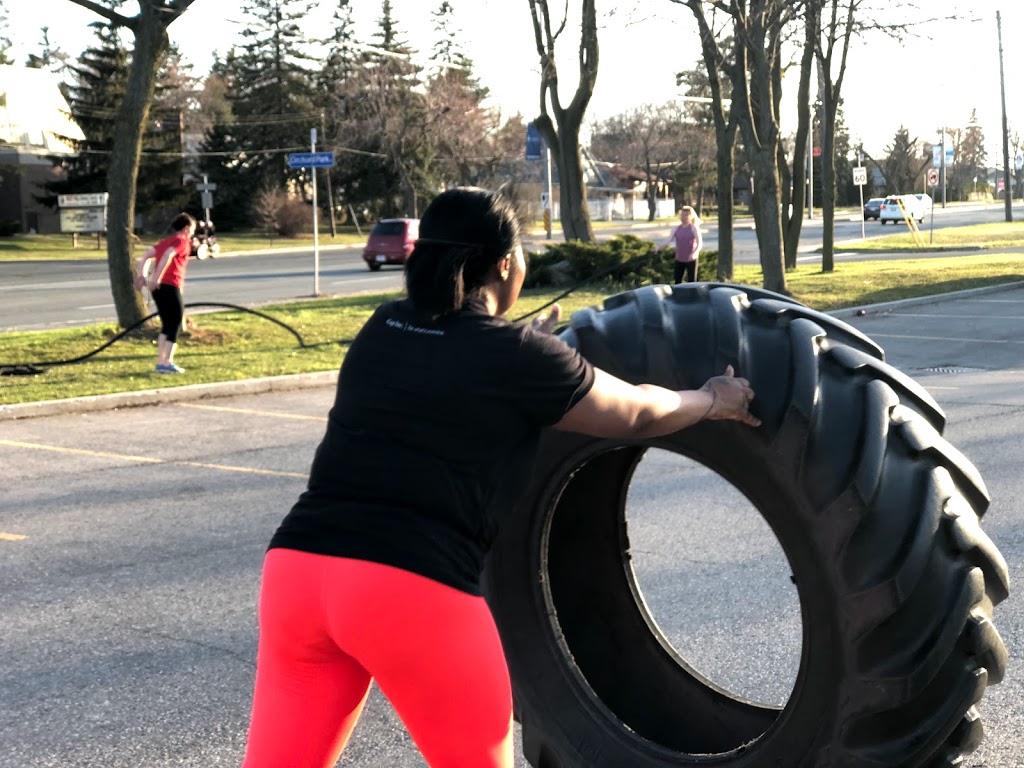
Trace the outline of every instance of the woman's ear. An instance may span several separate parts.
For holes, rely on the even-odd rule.
[[[499,273],[502,280],[503,281],[507,280],[510,274],[512,259],[511,254],[506,254],[499,263]]]

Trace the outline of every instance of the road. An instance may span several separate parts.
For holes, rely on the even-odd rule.
[[[0,263],[0,330],[33,330],[115,321],[106,266],[104,261],[71,261],[67,262],[22,262]],[[186,287],[186,302],[223,302],[248,306],[311,296],[314,289],[312,249],[191,262]],[[320,258],[319,285],[321,293],[337,295],[398,290],[403,283],[400,267],[385,268],[375,274],[368,271],[360,257],[361,247],[322,249]],[[970,208],[936,208],[935,229],[1004,219],[1002,205]],[[810,264],[821,259],[813,251],[821,245],[822,225],[820,217],[804,222],[799,260]],[[749,225],[735,228],[736,263],[757,263],[758,257],[756,234]],[[626,230],[648,239],[665,239],[671,227],[641,223],[596,232],[601,239]],[[836,234],[841,259],[841,243],[860,237],[860,222],[837,221]],[[872,221],[865,224],[869,236],[892,234],[898,229]],[[717,240],[717,223],[708,221],[705,239],[711,248]],[[527,248],[539,249],[544,241],[532,236],[527,239]],[[1014,216],[1024,215],[1023,204]]]
[[[0,422],[0,459],[5,475],[0,501],[0,745],[0,768],[238,766],[244,743],[254,668],[259,568],[269,536],[301,489],[334,392],[320,389]],[[679,653],[712,680],[761,701],[782,703],[794,678],[800,643],[800,612],[781,551],[761,519],[720,477],[673,454],[653,451],[644,460],[626,501],[633,563],[651,612]],[[993,498],[984,526],[1007,559],[1015,592],[996,610],[995,622],[1010,651],[1009,675],[981,703],[986,739],[963,768],[1013,768],[1024,764],[1024,609],[1019,592],[1024,570],[1024,480],[1019,463],[1024,427],[1024,289],[1018,288],[854,318],[850,321],[885,346],[889,361],[922,383],[948,412],[947,438],[979,467]],[[423,763],[386,701],[375,690],[341,765],[422,768]]]

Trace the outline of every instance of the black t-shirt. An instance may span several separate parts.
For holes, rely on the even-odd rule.
[[[341,368],[336,397],[324,438],[315,453],[308,486],[273,537],[270,546],[375,561],[414,572],[477,595],[484,558],[502,518],[511,512],[527,481],[542,428],[554,424],[589,391],[594,379],[593,367],[559,338],[488,315],[481,302],[469,302],[464,310],[435,320],[417,311],[409,300],[381,305],[354,339]]]

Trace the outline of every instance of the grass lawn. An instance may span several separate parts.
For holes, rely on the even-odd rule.
[[[0,404],[15,403],[337,369],[352,338],[378,304],[395,293],[302,301],[259,309],[292,327],[302,336],[305,346],[280,326],[247,313],[225,312],[189,315],[190,333],[181,340],[177,360],[188,372],[180,376],[158,375],[153,370],[156,355],[154,333],[123,339],[83,363],[52,368],[37,376],[0,376]],[[1024,261],[1016,254],[985,254],[976,256],[841,263],[833,273],[823,275],[817,267],[802,267],[787,275],[789,289],[797,299],[814,308],[823,311],[1024,280]],[[108,341],[118,331],[111,324],[48,331],[10,332],[0,335],[0,366],[62,360],[84,355]],[[578,291],[559,301],[567,314],[583,307],[596,305],[617,289],[613,286]],[[525,293],[511,315],[513,319],[546,303],[560,292],[535,290]],[[741,266],[733,276],[738,284],[761,285],[760,267]]]
[[[101,237],[99,249],[94,235],[81,235],[78,239],[78,248],[73,248],[71,235],[19,235],[0,238],[0,261],[19,261],[42,260],[47,261],[88,259],[107,260],[106,240]],[[264,233],[218,233],[217,238],[223,253],[254,250],[312,247],[312,234],[294,238],[273,237],[269,239]],[[328,232],[321,230],[318,243],[322,246],[360,244],[365,242],[368,230],[364,227],[362,236],[358,235],[353,227],[339,228],[337,236],[332,238]],[[143,249],[158,242],[160,235],[153,233],[141,237]]]
[[[1000,222],[939,229],[930,234],[927,224],[920,226],[926,249],[933,248],[951,249],[973,247],[995,249],[1024,246],[1024,222]],[[914,242],[910,233],[904,224],[898,223],[895,228],[898,234],[837,246],[837,250],[852,252],[905,250],[911,251],[922,250]]]

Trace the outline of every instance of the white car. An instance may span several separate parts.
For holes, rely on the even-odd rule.
[[[931,210],[931,198],[927,195],[911,195],[887,196],[880,207],[879,220],[883,225],[888,221],[899,222],[904,220],[904,215],[900,208],[900,201],[908,215],[916,220],[919,224],[923,222],[925,217]]]

